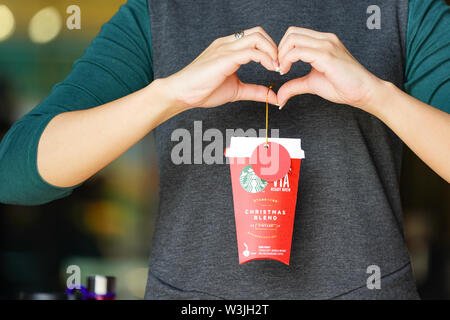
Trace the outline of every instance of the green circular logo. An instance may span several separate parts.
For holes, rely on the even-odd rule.
[[[251,167],[251,165],[247,165],[241,172],[240,177],[240,183],[244,190],[251,193],[257,193],[263,190],[264,190],[267,185],[267,181],[263,180],[256,175]]]

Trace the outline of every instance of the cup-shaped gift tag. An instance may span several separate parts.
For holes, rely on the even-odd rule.
[[[241,137],[231,137],[230,146],[225,150],[225,155],[229,160],[231,177],[239,259],[240,264],[257,259],[273,259],[289,265],[294,220],[298,188],[301,161],[304,157],[300,139],[280,138],[269,138],[267,147],[265,138]]]

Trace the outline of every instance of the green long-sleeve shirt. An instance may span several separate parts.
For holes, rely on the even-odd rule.
[[[53,186],[42,179],[37,170],[37,148],[40,136],[51,119],[57,115],[64,112],[91,108],[125,96],[146,86],[153,80],[151,37],[147,0],[129,0],[110,21],[103,26],[101,31],[86,50],[82,58],[76,61],[72,71],[66,79],[54,87],[48,97],[11,127],[0,144],[0,202],[14,204],[39,205],[69,195],[75,187],[61,188]],[[405,90],[422,101],[450,113],[450,10],[443,0],[426,1],[418,0],[410,0],[406,39]]]

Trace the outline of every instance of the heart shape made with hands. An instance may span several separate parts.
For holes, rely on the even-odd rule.
[[[289,99],[293,96],[307,93],[317,95],[334,103],[345,104],[361,108],[367,105],[371,90],[382,81],[372,74],[366,69],[354,58],[335,34],[320,32],[314,30],[292,26],[288,28],[277,47],[278,51],[278,60],[273,62],[274,70],[283,75],[289,72],[292,65],[298,61],[302,61],[311,65],[311,71],[306,75],[283,83],[275,94],[272,90],[271,95],[275,95],[280,109],[284,107]],[[261,27],[257,27],[255,32],[261,32],[266,38],[270,38]]]

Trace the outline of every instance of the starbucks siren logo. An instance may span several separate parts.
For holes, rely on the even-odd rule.
[[[257,193],[263,190],[264,190],[267,185],[267,181],[263,180],[256,175],[251,167],[251,165],[247,165],[242,171],[240,175],[240,183],[243,188],[248,192],[253,193]]]

